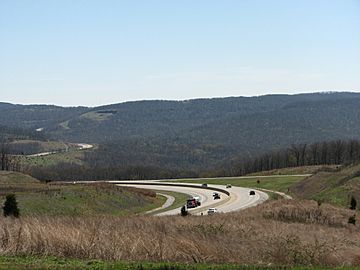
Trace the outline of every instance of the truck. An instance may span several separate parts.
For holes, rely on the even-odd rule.
[[[187,205],[186,203],[187,208],[195,208],[201,205],[200,197],[196,196],[192,197],[187,200]]]

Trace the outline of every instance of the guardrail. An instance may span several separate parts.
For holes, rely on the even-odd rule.
[[[230,196],[230,192],[229,192],[226,190],[220,188],[212,187],[204,187],[201,185],[189,184],[173,183],[175,184],[170,183],[166,183],[160,182],[156,183],[152,182],[151,183],[144,181],[145,182],[131,181],[113,181],[109,182],[112,184],[116,184],[133,185],[145,185],[164,186],[168,186],[183,187],[187,187],[200,189],[204,189],[216,191],[226,194],[228,196]]]

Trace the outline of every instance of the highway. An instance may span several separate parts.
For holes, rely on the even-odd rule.
[[[64,150],[58,150],[50,152],[44,152],[35,154],[25,155],[28,157],[39,157],[46,156],[63,152]],[[85,150],[93,148],[94,146],[90,144],[80,143],[76,143],[78,144],[74,144],[77,146],[77,150]],[[65,152],[69,151],[68,150],[68,146],[65,144]]]
[[[108,182],[122,186],[129,186],[144,189],[163,190],[188,194],[189,196],[199,196],[201,201],[201,206],[193,209],[189,209],[189,212],[194,215],[206,215],[209,208],[216,208],[220,212],[226,213],[236,211],[257,205],[264,202],[270,197],[263,191],[255,190],[255,195],[251,196],[249,194],[252,189],[239,187],[226,188],[226,186],[218,185],[208,185],[208,188],[214,188],[220,190],[205,189],[199,184],[165,182],[149,181],[110,181]],[[164,211],[157,215],[161,216],[164,215],[178,215],[181,208],[165,211],[166,207],[172,206],[168,202],[165,208],[163,206]],[[222,199],[216,200],[212,199],[214,191],[220,193]],[[225,194],[229,192],[229,195]],[[186,204],[185,200],[183,204]]]

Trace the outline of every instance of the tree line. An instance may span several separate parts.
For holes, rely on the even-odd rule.
[[[12,155],[8,150],[6,144],[1,144],[0,147],[0,170],[3,171],[20,171],[20,160],[19,156]]]
[[[160,179],[167,179],[191,177],[198,177],[198,173],[190,171],[181,171],[163,168],[139,165],[135,166],[109,167],[91,167],[87,165],[70,164],[66,163],[61,163],[56,165],[48,167],[33,167],[25,169],[23,172],[28,174],[42,181],[85,181],[108,180],[137,180]]]
[[[291,167],[314,165],[333,165],[350,164],[360,160],[360,140],[354,140],[347,141],[341,140],[334,140],[334,141],[314,143],[312,144],[293,144],[288,148],[260,155],[254,158],[246,159],[243,158],[235,162],[236,164],[231,167],[227,174],[232,175],[245,175],[251,173]]]
[[[43,132],[38,132],[34,130],[30,129],[23,128],[17,127],[12,127],[1,125],[0,126],[0,143],[8,143],[15,140],[24,140],[28,139],[44,141],[47,140],[47,136],[48,135]]]
[[[107,167],[104,163],[97,164],[84,162],[83,166],[79,164],[59,163],[53,166],[33,166],[25,168],[21,168],[21,164],[18,157],[10,154],[3,145],[0,149],[0,170],[8,170],[21,171],[44,181],[62,181],[66,180],[70,181],[83,180],[116,180],[131,179],[135,180],[154,179],[188,178],[224,176],[240,176],[256,172],[292,167],[315,165],[334,165],[349,164],[355,162],[360,161],[360,140],[351,140],[349,141],[339,140],[323,142],[309,144],[292,144],[288,148],[263,154],[253,158],[241,158],[210,170],[207,169],[175,168],[163,166],[154,166],[143,161],[134,165],[126,164],[118,166],[108,163]]]

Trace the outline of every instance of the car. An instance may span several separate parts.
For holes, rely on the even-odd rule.
[[[213,192],[212,197],[213,195],[213,197],[218,195],[220,193],[216,192]]]
[[[209,216],[210,215],[217,213],[217,209],[215,208],[209,208],[207,212]]]
[[[232,185],[231,184],[227,184],[226,187],[227,188],[232,188]]]
[[[249,194],[252,196],[253,195],[255,195],[255,191],[251,190]]]
[[[213,195],[214,200],[221,199],[221,198],[219,193],[215,193],[217,194]]]
[[[205,188],[209,186],[205,183],[201,185],[203,186],[201,187],[205,187]]]

